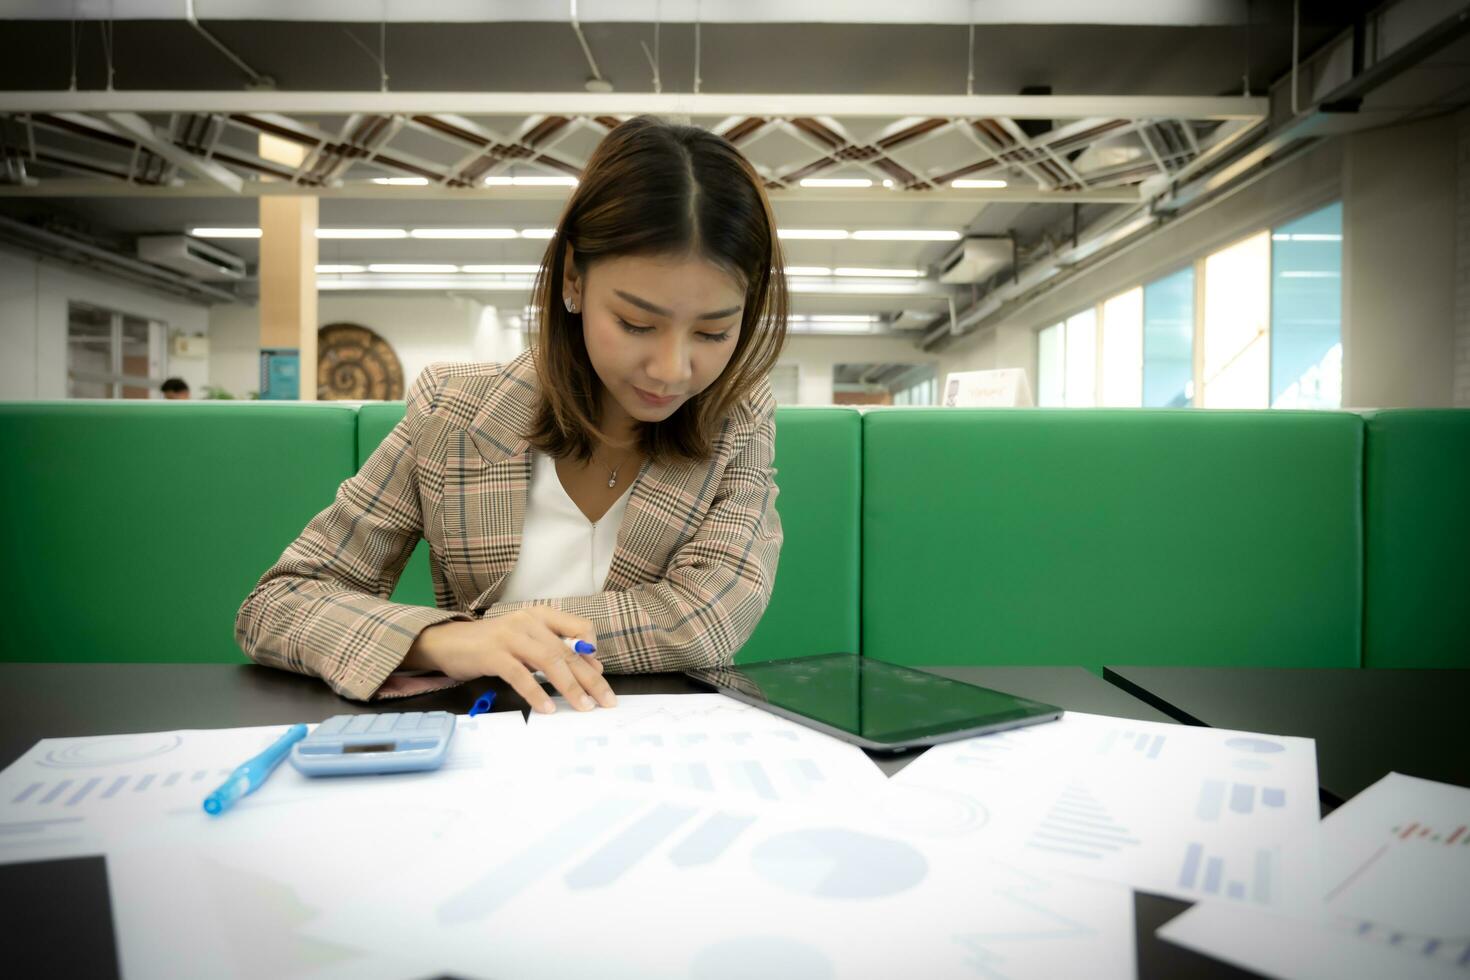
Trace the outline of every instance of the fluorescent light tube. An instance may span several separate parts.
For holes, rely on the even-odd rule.
[[[417,228],[409,230],[410,237],[420,239],[511,239],[517,237],[517,232],[510,228]]]

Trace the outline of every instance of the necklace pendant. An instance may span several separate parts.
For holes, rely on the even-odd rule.
[[[614,477],[609,479],[608,484],[607,483],[608,488],[614,488],[616,483],[616,478]]]

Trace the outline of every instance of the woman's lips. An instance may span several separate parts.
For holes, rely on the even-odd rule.
[[[675,401],[678,396],[672,395],[660,398],[649,393],[640,388],[634,386],[634,390],[646,404],[658,407],[665,406]]]

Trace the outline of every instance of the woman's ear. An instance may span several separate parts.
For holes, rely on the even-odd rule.
[[[564,255],[562,293],[562,299],[564,303],[570,303],[578,309],[582,309],[582,277],[576,266],[574,253],[571,244],[567,243],[564,247]]]

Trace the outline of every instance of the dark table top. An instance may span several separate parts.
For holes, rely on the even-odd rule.
[[[486,687],[497,690],[495,710],[527,710],[524,701],[498,679],[396,702],[360,703],[339,698],[319,680],[249,664],[75,664],[0,664],[0,690],[5,692],[5,710],[0,713],[0,766],[9,765],[40,738],[281,724],[322,719],[334,714],[404,710],[444,710],[463,714]],[[58,949],[66,949],[69,962],[85,975],[116,975],[113,932],[106,890],[105,862],[100,857],[0,867],[0,892],[30,896],[24,916],[0,917],[0,948],[6,948],[8,965],[28,966],[33,954],[36,971],[56,972]],[[1074,710],[1140,720],[1169,722],[1173,719],[1083,669],[1067,667],[936,667],[933,672]],[[1135,934],[1139,977],[1244,977],[1252,975],[1155,938],[1154,930],[1187,908],[1189,903],[1135,892]],[[707,692],[677,673],[609,677],[618,695]],[[919,754],[920,750],[899,755],[869,754],[885,773],[891,776]]]
[[[1464,726],[1465,709],[1470,703],[1470,669],[1317,669],[1118,666],[1105,668],[1104,676],[1118,687],[1187,724],[1316,738],[1320,787],[1327,802],[1338,806],[1391,771],[1470,787],[1470,741]]]

